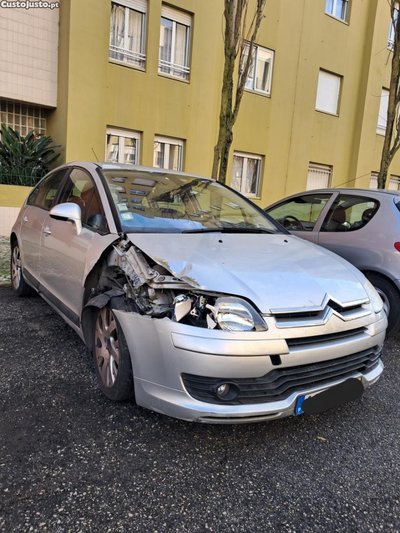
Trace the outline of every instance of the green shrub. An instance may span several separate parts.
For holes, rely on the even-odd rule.
[[[40,135],[34,130],[28,133],[25,137],[20,135],[20,133],[2,123],[1,127],[0,150],[0,184],[4,184],[28,186],[34,186],[43,176],[49,172],[51,166],[61,154],[55,151],[61,146],[51,146],[54,140],[49,136]]]

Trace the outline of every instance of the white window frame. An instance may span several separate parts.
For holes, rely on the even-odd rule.
[[[125,9],[124,43],[124,47],[122,49],[112,45],[109,42],[109,52],[121,53],[125,56],[123,60],[109,57],[110,62],[141,70],[145,70],[146,62],[146,38],[147,0],[119,0],[115,1],[113,0],[111,4],[115,4],[119,5]],[[142,14],[141,41],[141,52],[137,53],[128,49],[128,43],[129,10],[133,10]],[[130,57],[136,61],[142,62],[144,66],[137,65],[128,61],[128,57]]]
[[[394,44],[395,34],[393,22],[392,17],[390,21],[390,22],[388,38],[388,43],[387,47],[390,51],[394,49]],[[396,3],[395,6],[394,10],[397,11],[397,17],[395,12],[395,21],[396,21],[399,14],[400,7],[398,3]]]
[[[245,86],[245,90],[251,92],[255,92],[261,94],[270,96],[271,94],[272,80],[274,60],[274,56],[275,52],[273,50],[254,44],[253,74],[254,73],[252,87]],[[270,72],[266,91],[261,90],[256,88],[257,70],[258,60],[258,56],[259,50],[265,51],[271,54],[270,67],[269,72]],[[245,45],[249,49],[250,45],[247,42]],[[249,78],[245,81],[247,82]]]
[[[339,75],[320,68],[319,70],[317,88],[316,102],[315,107],[316,111],[327,114],[333,116],[339,116],[339,106],[340,98],[342,83],[342,76]],[[323,107],[318,107],[319,94],[321,78],[321,75],[326,75],[338,78],[339,81],[337,94],[336,99],[336,108],[335,112],[330,111],[322,108]]]
[[[182,147],[179,152],[178,167],[178,171],[183,171],[184,146],[185,142],[183,139],[168,137],[159,135],[155,135],[154,139],[153,162],[153,166],[156,168],[162,168],[170,171],[169,167],[170,155],[170,145]],[[161,143],[165,145],[164,162],[165,167],[155,167],[154,163],[155,147],[155,143]]]
[[[262,170],[263,157],[260,155],[237,151],[234,151],[233,156],[241,157],[244,159],[243,164],[241,180],[241,186],[239,192],[244,196],[248,198],[260,198],[260,190]],[[244,181],[243,176],[245,176],[247,171],[247,165],[248,159],[258,160],[259,162],[257,176],[256,193],[244,193]]]
[[[325,9],[325,13],[334,18],[343,22],[348,23],[349,9],[349,4],[350,4],[349,0],[345,0],[346,2],[346,13],[345,18],[338,17],[333,13],[336,13],[336,9],[338,1],[339,0],[333,0],[332,8],[332,12],[327,11],[327,0],[326,0]]]
[[[192,27],[192,15],[174,8],[163,5],[162,6],[161,17],[171,21],[173,25],[172,27],[171,50],[171,60],[170,62],[160,59],[160,51],[159,49],[158,71],[160,75],[172,77],[181,80],[189,81],[190,71],[190,55]],[[175,58],[176,38],[176,27],[177,23],[187,27],[186,38],[186,49],[185,54],[187,61],[187,65],[179,65],[174,62]],[[183,77],[174,74],[174,71],[179,71],[183,73]],[[161,67],[169,68],[169,72],[162,72]],[[160,20],[160,40],[161,38],[161,18]]]
[[[124,139],[127,138],[136,139],[136,147],[135,160],[134,165],[140,165],[141,139],[141,132],[138,131],[112,127],[107,127],[106,133],[105,146],[105,158],[107,162],[107,135],[117,136],[119,139],[119,146],[118,163],[124,163],[124,145],[125,147]]]
[[[372,189],[377,189],[378,187],[378,172],[371,172],[369,188]]]
[[[310,162],[308,168],[306,188],[307,191],[329,188],[331,185],[333,173],[333,167],[330,165],[326,165],[315,163]],[[318,173],[323,175],[325,174],[327,178],[327,182],[325,186],[321,186],[315,187],[311,185],[310,172]]]
[[[385,88],[382,88],[379,107],[378,112],[378,117],[376,134],[384,136],[386,132],[387,122],[387,112],[389,100],[389,90]],[[386,100],[386,104],[382,105],[383,103],[383,98],[387,99]]]

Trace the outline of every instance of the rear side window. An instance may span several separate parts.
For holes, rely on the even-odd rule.
[[[366,226],[375,215],[379,208],[379,202],[369,198],[352,195],[340,194],[330,209],[321,227],[321,231],[326,232],[345,232],[358,230]]]
[[[27,201],[28,205],[32,205],[46,209],[50,209],[52,205],[59,188],[64,177],[69,170],[70,169],[66,168],[51,174],[43,179],[36,187],[29,196]]]
[[[312,231],[323,209],[331,197],[331,194],[324,193],[320,194],[315,193],[298,196],[278,205],[267,211],[267,213],[289,230],[300,231]]]

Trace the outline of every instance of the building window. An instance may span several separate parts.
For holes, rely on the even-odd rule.
[[[391,18],[390,25],[388,39],[388,49],[393,50],[394,46],[395,36],[395,26],[397,23],[398,16],[399,12],[399,4],[396,4],[394,10],[394,22]]]
[[[246,196],[251,197],[258,197],[260,192],[261,167],[262,163],[262,157],[257,155],[248,154],[239,152],[235,152],[233,158],[232,176],[231,183],[232,188]]]
[[[189,63],[190,51],[191,15],[164,5],[163,4],[161,15],[160,43],[159,56],[159,72],[183,79],[188,80],[190,72]]]
[[[140,146],[141,134],[135,131],[119,129],[108,127],[107,129],[106,142],[106,161],[114,163],[128,163],[136,165],[140,164]]]
[[[154,159],[153,166],[157,168],[162,168],[177,171],[182,171],[183,165],[183,151],[184,141],[180,139],[176,139],[167,137],[156,136],[154,143]]]
[[[145,34],[147,1],[145,0],[121,0],[117,3],[112,2],[111,15],[109,57],[112,61],[116,61],[144,69],[146,60],[145,49]]]
[[[379,110],[377,126],[377,133],[381,135],[385,135],[387,122],[387,117],[389,97],[389,90],[383,88],[381,94]]]
[[[333,115],[338,115],[338,109],[341,81],[341,77],[320,69],[319,74],[316,104],[316,110]]]
[[[4,122],[8,126],[17,131],[23,136],[26,136],[30,131],[34,130],[41,135],[46,133],[46,109],[39,107],[12,101],[0,100],[0,123]]]
[[[377,189],[378,187],[378,172],[372,172],[370,177],[370,181],[369,188],[372,189]]]
[[[326,8],[325,12],[330,15],[342,21],[347,22],[349,0],[326,0]]]
[[[245,86],[246,89],[270,95],[271,91],[271,86],[274,52],[265,48],[255,45],[253,51],[253,60]],[[246,43],[243,53],[243,65],[247,58],[249,51],[249,44]]]
[[[308,171],[306,190],[320,189],[329,187],[331,182],[332,172],[332,166],[322,165],[318,164],[310,163]]]
[[[400,189],[400,178],[399,176],[391,175],[390,176],[388,188],[390,190],[399,191]]]

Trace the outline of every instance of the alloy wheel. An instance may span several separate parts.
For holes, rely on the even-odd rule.
[[[12,255],[11,268],[11,277],[12,285],[15,290],[18,290],[21,282],[21,262],[19,246],[15,245],[13,249]]]
[[[112,312],[108,307],[104,307],[98,312],[95,328],[95,357],[101,379],[105,386],[109,388],[113,387],[117,378],[120,359],[118,333],[116,321]]]

